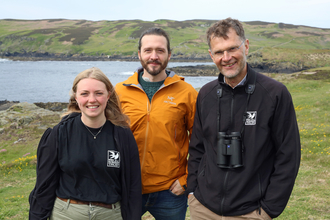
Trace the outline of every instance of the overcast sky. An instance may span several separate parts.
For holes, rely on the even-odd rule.
[[[160,0],[156,1],[146,0],[64,0],[55,0],[51,1],[43,0],[0,0],[0,9],[1,7],[0,19],[24,19],[28,20],[41,19],[53,19],[57,18],[72,19],[81,19],[97,21],[100,20],[126,20],[137,19],[147,21],[153,21],[159,19],[167,19],[180,21],[187,20],[198,19],[219,20],[225,18],[230,17],[244,21],[262,21],[279,23],[280,22],[289,24],[302,25],[324,28],[330,28],[330,0],[275,0],[271,1],[263,0],[229,0],[225,1],[217,0]]]

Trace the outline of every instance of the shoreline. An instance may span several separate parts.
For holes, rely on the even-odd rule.
[[[138,57],[131,57],[133,56],[126,57],[114,55],[115,56],[92,56],[70,55],[39,54],[22,56],[20,53],[19,55],[1,56],[0,55],[0,59],[3,59],[13,61],[79,61],[111,61],[134,62],[139,62]],[[288,62],[284,62],[276,63],[278,62],[253,61],[253,53],[247,58],[251,57],[252,60],[247,62],[251,65],[251,67],[258,72],[265,73],[284,73],[288,74],[306,70],[312,68],[312,66],[300,66],[296,64]],[[185,66],[169,68],[167,69],[175,69],[178,75],[187,76],[214,76],[219,73],[214,63],[214,65],[209,65]],[[171,62],[204,63],[213,63],[212,59],[209,57],[185,57],[171,56]],[[210,66],[213,68],[206,68]]]
[[[63,109],[67,108],[68,102],[34,102],[36,103],[31,103],[29,104],[33,104],[41,108],[50,110],[55,112],[59,112],[63,111]],[[25,103],[24,102],[16,101],[0,100],[0,111],[4,111],[12,107],[13,105],[21,103]]]
[[[316,70],[312,72],[296,72],[292,74],[288,74],[284,73],[280,74],[275,74],[271,73],[261,72],[260,73],[268,76],[276,80],[280,81],[284,79],[301,78],[311,80],[328,80],[330,75],[330,71],[328,70]],[[12,107],[13,105],[21,103],[26,103],[33,104],[41,108],[50,110],[55,112],[59,112],[64,110],[63,109],[67,108],[68,102],[35,102],[29,103],[31,102],[10,101],[6,99],[4,100],[0,100],[0,111],[4,111]],[[208,66],[204,67],[210,69],[210,72],[214,71],[214,67],[216,70],[216,75],[207,75],[210,76],[216,76],[219,74],[217,69],[215,66],[211,66],[207,65]],[[198,67],[195,69],[199,69],[198,66],[193,66],[193,68]],[[174,67],[183,69],[186,68],[186,67],[182,68],[183,67]],[[199,91],[200,87],[196,88],[194,88],[198,91]],[[202,76],[200,75],[192,75],[195,76]],[[191,66],[187,67],[189,68],[191,68]],[[175,68],[170,68],[173,69]],[[178,70],[173,70],[176,71]],[[183,70],[186,71],[188,70]],[[189,74],[188,72],[187,75]]]
[[[138,57],[134,57],[128,56],[129,57],[121,56],[92,56],[70,55],[56,55],[50,54],[46,55],[42,54],[38,54],[34,56],[28,55],[24,56],[20,55],[0,56],[0,59],[4,59],[14,61],[113,61],[134,62],[139,62],[139,58]],[[212,62],[212,59],[209,57],[180,57],[172,56],[170,61],[177,62],[192,62],[190,63],[199,62]]]

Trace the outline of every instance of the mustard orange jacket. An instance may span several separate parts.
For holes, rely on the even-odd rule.
[[[117,84],[116,88],[124,113],[128,115],[131,121],[131,129],[138,144],[141,168],[142,188],[142,193],[145,194],[169,189],[173,182],[178,179],[181,185],[185,188],[187,183],[187,159],[190,136],[192,129],[195,111],[195,106],[197,95],[197,91],[189,84],[184,82],[184,78],[176,75],[172,70],[161,87],[153,96],[151,103],[138,80],[138,73],[136,72],[125,81]]]

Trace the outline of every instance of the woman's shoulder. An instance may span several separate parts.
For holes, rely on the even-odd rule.
[[[114,131],[120,133],[124,132],[125,134],[130,133],[132,133],[129,127],[125,127],[117,125],[113,125],[114,129]]]
[[[75,118],[81,115],[81,113],[77,112],[72,112],[68,114],[63,116],[61,119],[60,124],[63,123],[74,120]]]
[[[59,127],[60,128],[67,125],[68,124],[73,123],[78,117],[79,115],[80,117],[81,113],[75,112],[71,112],[71,113],[66,115],[61,118],[61,120],[54,128],[55,130],[55,127]]]
[[[133,138],[134,142],[135,140],[135,139],[131,130],[129,127],[125,127],[116,125],[114,125],[114,136],[120,139],[120,141],[131,142]]]

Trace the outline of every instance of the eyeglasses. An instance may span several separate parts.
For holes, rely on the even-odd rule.
[[[221,50],[214,52],[216,53],[211,52],[214,57],[214,58],[219,59],[223,57],[224,56],[224,52],[226,52],[229,54],[227,55],[231,55],[238,51],[242,45],[243,45],[244,41],[240,44],[241,45],[237,47],[233,47],[227,50],[221,51]]]

